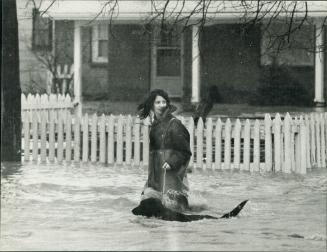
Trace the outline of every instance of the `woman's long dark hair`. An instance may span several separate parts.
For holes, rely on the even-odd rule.
[[[170,100],[168,94],[163,90],[159,89],[155,89],[154,91],[153,89],[143,103],[139,104],[137,108],[138,114],[140,118],[140,119],[144,119],[149,116],[149,114],[152,108],[153,108],[154,102],[156,97],[159,96],[163,97],[166,100],[167,106],[168,109],[170,106]]]

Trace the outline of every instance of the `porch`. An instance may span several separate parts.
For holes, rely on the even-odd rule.
[[[227,58],[219,53],[227,51],[218,45],[223,41],[229,42],[235,40],[228,37],[212,40],[218,51],[214,54],[209,50],[207,56],[208,69],[204,72],[205,64],[200,55],[201,31],[196,22],[200,17],[194,17],[193,24],[190,28],[188,38],[190,44],[186,46],[188,50],[188,59],[187,67],[182,64],[183,58],[178,61],[181,65],[179,71],[180,94],[190,103],[199,103],[204,89],[209,85],[219,84],[232,89],[240,83],[247,83],[240,91],[238,95],[242,97],[250,90],[254,88],[252,84],[258,82],[258,74],[255,80],[250,79],[254,77],[254,73],[246,68],[256,66],[255,72],[259,73],[265,64],[261,62],[261,56],[256,58],[256,63],[250,63],[239,58],[233,54],[237,60],[232,61],[233,65],[227,64],[226,59],[233,58],[227,52]],[[144,94],[155,86],[153,81],[157,76],[153,76],[155,65],[159,60],[151,56],[151,64],[139,56],[149,54],[154,55],[164,48],[148,48],[141,43],[140,45],[136,43],[138,48],[143,49],[139,52],[130,45],[123,48],[118,47],[107,54],[110,59],[106,68],[104,76],[110,76],[100,84],[93,88],[102,94],[106,92],[114,97],[119,96],[120,99],[125,100],[130,96],[136,97],[136,93]],[[47,10],[47,14],[52,17],[54,21],[71,20],[72,24],[73,55],[74,69],[74,94],[77,114],[96,111],[100,113],[103,109],[105,113],[116,113],[116,111],[135,113],[135,111],[129,111],[129,107],[135,108],[135,102],[130,101],[123,105],[119,102],[112,102],[107,107],[106,102],[100,102],[99,110],[91,107],[98,107],[97,102],[90,106],[83,101],[85,88],[96,83],[94,75],[100,75],[93,66],[85,68],[82,52],[83,43],[83,29],[88,26],[93,19],[91,14],[81,9],[75,13],[66,12],[68,5],[74,5],[73,1],[66,1],[64,5],[52,6]],[[318,106],[325,107],[325,50],[316,50],[309,61],[300,62],[300,67],[296,72],[299,79],[307,83],[306,79],[302,75],[309,68],[310,88],[313,90],[307,90],[312,101]],[[120,8],[119,15],[113,20],[115,25],[140,24],[145,22],[144,18],[154,15],[150,6],[140,6],[141,2],[145,3],[145,1],[132,1],[138,8],[132,10],[124,3]],[[277,112],[298,110],[296,108],[276,107],[272,110],[254,106],[234,105],[217,105],[218,113],[213,110],[212,114],[223,115],[233,113],[237,116],[256,113]],[[314,44],[315,48],[324,48],[325,28],[322,19],[327,10],[319,8],[311,3],[309,9],[310,23],[315,29],[315,39]],[[218,24],[239,24],[243,12],[239,9],[236,16],[231,14],[231,9],[222,10],[223,16],[217,15],[212,16],[212,22],[206,23],[206,29],[209,30]],[[139,40],[134,41],[148,42],[139,38],[140,33],[137,29],[127,32]],[[172,55],[176,54],[180,56],[184,54],[183,50],[169,48]],[[108,17],[102,16],[95,22],[99,24],[108,23]],[[103,48],[99,45],[88,49],[91,56],[97,55],[93,48]],[[301,107],[300,111],[311,111],[316,109]],[[255,54],[260,54],[260,46],[256,46]],[[237,46],[228,44],[228,48],[235,53],[233,48]],[[238,73],[226,71],[229,69],[239,69]],[[302,9],[299,13],[298,18],[303,17],[304,13]],[[120,41],[111,41],[111,46],[116,43],[120,45]],[[245,51],[244,55],[250,54],[249,58],[253,59],[253,55]],[[224,75],[228,75],[229,79],[220,78]],[[135,45],[132,39],[126,39],[122,42],[132,41]],[[210,43],[206,46],[210,49],[213,48]],[[249,48],[253,48],[253,43],[249,43]],[[184,48],[182,39],[180,48]],[[226,98],[223,102],[232,102]],[[232,113],[228,108],[233,106]],[[98,52],[99,57],[104,55]],[[91,10],[96,11],[96,6]],[[317,7],[320,12],[315,12]],[[163,83],[167,86],[167,80]],[[129,91],[123,91],[128,87]],[[85,83],[87,77],[89,82]],[[287,13],[283,13],[282,18]],[[237,53],[242,55],[242,51]],[[176,84],[171,86],[175,88]],[[88,2],[86,1],[84,8]],[[85,110],[82,106],[86,106]],[[121,56],[126,54],[126,57]]]

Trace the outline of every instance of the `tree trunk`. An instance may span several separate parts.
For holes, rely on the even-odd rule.
[[[3,0],[2,3],[2,27],[3,31],[2,42],[2,61],[1,84],[1,161],[21,161],[21,92],[19,74],[19,59],[18,36],[18,28],[16,4],[16,0]]]

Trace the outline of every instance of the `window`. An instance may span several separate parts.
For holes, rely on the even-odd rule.
[[[156,65],[157,67],[156,72],[157,70],[157,76],[174,77],[179,77],[181,74],[181,41],[182,35],[176,27],[164,27],[161,29],[159,28],[156,32],[156,53],[157,61]]]
[[[181,53],[179,48],[177,49],[163,48],[165,49],[157,49],[157,76],[175,76],[177,77],[181,75],[181,57],[180,53]]]
[[[97,24],[92,27],[92,62],[97,63],[107,63],[108,61],[108,25],[106,24]]]
[[[37,9],[33,9],[33,24],[32,49],[35,50],[51,50],[52,48],[52,22],[49,18],[43,17]]]

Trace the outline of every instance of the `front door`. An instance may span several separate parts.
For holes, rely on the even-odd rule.
[[[151,89],[157,89],[157,88],[165,90],[169,95],[171,97],[182,97],[183,73],[183,34],[176,29],[159,29],[155,29],[152,47],[151,66]]]

